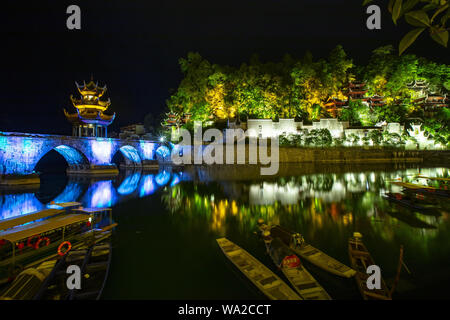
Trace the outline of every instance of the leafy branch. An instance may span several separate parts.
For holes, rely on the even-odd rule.
[[[447,47],[448,43],[450,28],[447,27],[447,23],[450,16],[450,0],[389,0],[388,5],[388,11],[392,14],[392,19],[395,25],[403,17],[407,23],[415,28],[407,33],[402,39],[399,44],[399,56],[427,29],[431,38],[442,46]],[[374,1],[372,0],[364,0],[363,4],[364,6]]]

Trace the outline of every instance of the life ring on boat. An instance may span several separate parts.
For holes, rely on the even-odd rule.
[[[40,244],[42,241],[46,241],[45,246],[48,246],[50,243],[50,239],[47,237],[42,237],[44,238],[39,238],[39,239],[36,243],[34,247],[35,249],[36,250],[40,248]]]
[[[63,256],[68,252],[70,251],[72,246],[70,242],[69,241],[65,241],[61,243],[58,248],[58,255]],[[62,251],[62,248],[67,245],[67,249],[64,251]]]
[[[35,238],[39,239],[36,241],[39,241],[40,237],[40,235],[36,234],[34,235],[29,237],[27,241],[27,246],[29,247],[33,247],[36,245],[34,244],[31,243],[34,238]]]

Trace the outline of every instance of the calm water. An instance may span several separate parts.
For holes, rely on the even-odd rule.
[[[408,179],[419,172],[433,177],[448,174],[448,169],[440,168],[385,169],[329,167],[299,175],[249,179],[229,178],[225,181],[217,181],[212,174],[205,175],[201,168],[174,173],[167,169],[156,173],[124,172],[115,179],[96,180],[68,178],[63,175],[44,176],[39,191],[0,195],[0,220],[41,209],[49,202],[79,201],[86,207],[112,206],[115,221],[119,223],[113,238],[113,260],[104,298],[119,299],[264,299],[263,295],[257,291],[223,255],[215,242],[216,238],[225,236],[248,251],[274,271],[279,273],[265,252],[263,244],[254,233],[259,218],[282,225],[303,234],[306,241],[348,265],[347,239],[355,230],[364,234],[364,241],[389,285],[396,273],[400,245],[404,246],[404,260],[411,273],[402,270],[401,280],[394,298],[450,298],[447,288],[450,284],[450,237],[449,202],[441,202],[441,217],[430,216],[412,212],[384,200],[380,195],[388,191],[399,192],[399,188],[388,183],[397,177]],[[306,267],[334,299],[361,299],[353,279],[342,279],[327,273],[305,262]]]

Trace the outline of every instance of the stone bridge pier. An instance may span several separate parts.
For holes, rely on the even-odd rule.
[[[0,185],[38,184],[40,180],[35,168],[40,159],[46,155],[49,151],[54,150],[64,157],[68,165],[67,173],[73,174],[96,175],[118,175],[118,167],[111,161],[116,153],[120,152],[125,160],[124,167],[131,168],[153,168],[157,167],[159,158],[158,154],[167,152],[166,147],[157,142],[145,140],[125,140],[108,138],[88,137],[74,137],[54,135],[7,132],[0,132]]]

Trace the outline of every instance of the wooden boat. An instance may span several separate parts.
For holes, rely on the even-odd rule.
[[[430,180],[432,180],[441,181],[449,183],[450,182],[450,178],[438,177],[430,177],[419,175],[416,177],[425,179]]]
[[[71,250],[64,257],[50,259],[43,262],[37,267],[28,268],[21,272],[12,283],[0,296],[0,300],[38,300],[42,299],[51,300],[62,300],[99,299],[107,279],[111,257],[112,249],[110,243],[100,243],[89,247],[83,246],[75,250]],[[66,271],[69,265],[79,265],[81,272],[81,290],[69,290],[66,283],[68,275]]]
[[[446,197],[450,197],[450,190],[441,189],[423,185],[404,182],[393,182],[391,183],[403,187],[407,189],[413,190],[414,192],[439,196]]]
[[[331,298],[325,290],[304,267],[299,259],[290,248],[285,245],[279,238],[272,238],[272,241],[265,241],[267,250],[275,265],[277,265],[301,297],[306,300],[331,300]]]
[[[300,234],[292,232],[278,225],[276,225],[270,228],[270,233],[274,238],[277,237],[281,239],[286,245],[302,258],[322,269],[331,273],[342,277],[349,278],[355,275],[356,271],[326,254],[320,250],[305,242]],[[264,224],[260,226],[260,230],[267,229],[267,226]]]
[[[218,238],[217,242],[224,254],[253,284],[271,300],[302,300],[291,288],[269,269],[246,251],[232,242],[225,238]]]
[[[106,243],[102,242],[94,245],[89,248],[85,247],[75,251],[71,251],[58,262],[41,286],[39,290],[34,297],[34,300],[99,300],[103,291],[108,276],[112,253],[112,247],[110,242]],[[80,267],[81,273],[81,289],[76,289],[68,290],[66,285],[67,277],[66,269],[70,265],[76,265]]]
[[[357,271],[355,278],[358,288],[361,294],[365,300],[391,300],[390,292],[383,278],[381,278],[381,289],[373,289],[371,290],[367,288],[367,280],[369,276],[366,272],[367,272],[367,267],[371,265],[376,265],[376,264],[361,239],[362,235],[356,232],[355,231],[353,237],[349,238],[348,244],[348,248],[349,256],[351,263],[352,267]]]
[[[387,193],[383,195],[383,199],[384,198],[390,201],[408,208],[414,210],[418,211],[424,214],[427,214],[436,216],[440,216],[441,214],[438,208],[434,207],[436,206],[432,204],[417,204],[414,200],[414,199],[402,194],[398,193]]]
[[[63,243],[69,242],[73,249],[86,243],[92,244],[110,236],[110,230],[116,226],[112,221],[111,208],[100,208],[98,209],[81,209],[76,213],[61,214],[29,223],[7,229],[0,232],[0,284],[11,281],[23,270],[31,267],[53,257],[57,257]]]
[[[38,211],[6,219],[0,221],[0,231],[5,230],[36,221],[42,220],[56,216],[65,213],[65,211],[60,209],[46,209]]]

